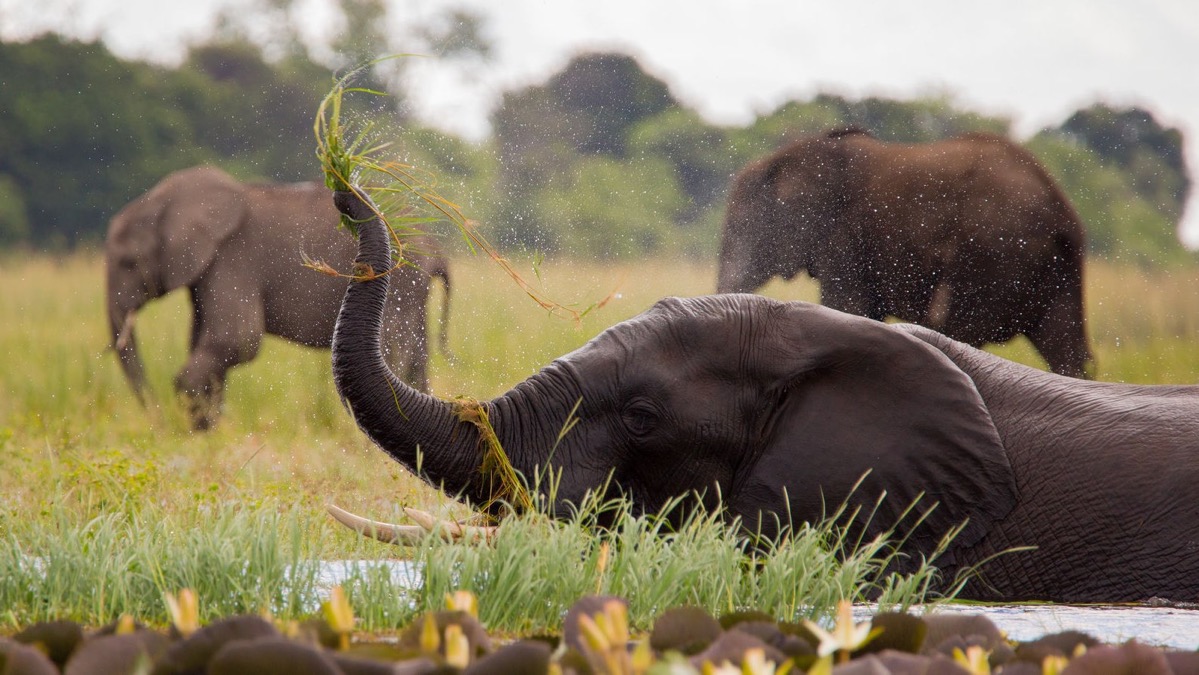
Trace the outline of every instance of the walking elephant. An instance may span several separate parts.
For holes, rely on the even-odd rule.
[[[802,270],[820,282],[822,305],[879,320],[892,316],[929,327],[975,347],[1025,334],[1055,373],[1085,377],[1092,359],[1085,328],[1083,298],[1084,227],[1058,186],[1031,154],[1002,137],[977,132],[928,144],[885,144],[860,129],[847,129],[803,139],[743,168],[731,186],[719,260],[717,292],[752,292],[776,275],[789,280]]]
[[[175,379],[175,388],[186,397],[193,427],[205,430],[218,419],[227,370],[255,358],[265,332],[311,347],[329,347],[344,285],[340,279],[302,267],[303,254],[348,272],[354,255],[354,239],[334,229],[339,217],[326,188],[318,184],[242,184],[217,168],[202,166],[175,172],[119,211],[110,221],[105,245],[107,274],[107,305],[112,341],[124,372],[139,399],[144,401],[145,378],[134,335],[134,315],[145,303],[180,287],[189,288],[193,310],[189,358]],[[444,350],[450,287],[448,264],[432,238],[424,236],[411,244],[418,266],[399,269],[387,301],[387,356],[406,383],[427,390],[426,308],[431,276],[441,278],[446,290],[440,334]]]
[[[383,451],[432,483],[479,506],[489,503],[495,478],[482,457],[491,439],[500,443],[513,467],[529,478],[550,471],[560,478],[550,495],[556,513],[566,513],[590,491],[617,490],[643,510],[656,511],[677,495],[712,504],[717,494],[728,515],[769,535],[777,532],[775,518],[813,522],[847,499],[869,511],[885,495],[871,519],[855,524],[870,538],[898,523],[909,554],[928,554],[951,527],[966,524],[938,561],[950,579],[957,570],[982,563],[982,577],[967,582],[964,598],[1076,602],[1136,601],[1155,597],[1199,601],[1199,386],[1134,386],[1070,378],[1019,365],[912,324],[893,325],[802,302],[785,303],[746,293],[663,300],[639,316],[614,326],[491,401],[484,402],[486,436],[462,412],[462,402],[437,399],[402,384],[381,359],[382,304],[389,280],[351,281],[342,304],[333,342],[333,375],[340,395],[360,427]],[[379,270],[391,259],[386,231],[357,193],[334,193],[339,208],[360,221],[358,263]],[[934,506],[920,524],[906,524],[901,512],[921,496],[918,507]],[[1028,550],[991,557],[1018,546],[1036,546]]]

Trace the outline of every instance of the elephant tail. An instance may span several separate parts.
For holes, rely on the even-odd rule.
[[[439,321],[438,348],[447,361],[454,363],[456,358],[448,346],[448,332],[452,287],[451,277],[448,262],[441,258],[441,263],[433,267],[430,271],[432,277],[441,279],[444,289],[441,314]]]

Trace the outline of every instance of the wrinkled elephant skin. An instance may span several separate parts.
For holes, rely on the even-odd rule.
[[[207,429],[218,417],[227,370],[256,357],[265,332],[311,347],[329,347],[345,281],[304,267],[304,255],[348,273],[355,249],[353,238],[337,229],[339,215],[331,204],[330,192],[316,182],[290,185],[241,183],[216,168],[201,166],[173,173],[122,209],[111,220],[106,238],[107,299],[111,336],[122,367],[139,399],[144,398],[145,376],[134,333],[135,313],[147,302],[180,287],[189,289],[193,311],[189,358],[175,379],[176,389],[186,397],[194,427]],[[397,271],[388,301],[386,355],[407,384],[427,389],[426,309],[432,275],[443,279],[449,296],[449,269],[432,238],[412,247],[430,254]]]

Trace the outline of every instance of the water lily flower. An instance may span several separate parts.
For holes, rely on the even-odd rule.
[[[445,656],[447,664],[460,669],[468,667],[470,660],[470,645],[460,625],[452,624],[445,628],[445,639],[446,643]]]
[[[1042,675],[1060,675],[1065,669],[1069,662],[1069,658],[1064,656],[1054,655],[1050,655],[1045,657],[1042,663]],[[1082,647],[1081,643],[1079,646]]]
[[[321,609],[326,621],[331,629],[339,635],[339,645],[342,650],[348,648],[349,636],[353,629],[354,623],[354,616],[352,608],[341,586],[334,586],[331,590],[329,599],[321,605]]]
[[[819,641],[816,653],[822,658],[839,652],[839,661],[847,661],[850,653],[855,650],[859,649],[880,633],[881,629],[873,629],[870,621],[854,624],[852,613],[852,602],[842,599],[838,604],[837,617],[832,631],[826,631],[814,622],[804,619],[804,625]]]
[[[964,668],[974,675],[990,675],[990,669],[989,658],[990,652],[977,645],[971,645],[964,652],[959,648],[953,649],[953,659],[955,663]]]
[[[598,672],[618,674],[635,672],[627,648],[629,640],[629,625],[626,605],[617,601],[607,602],[601,611],[593,616],[584,614],[579,617],[579,628],[587,658]]]
[[[434,614],[428,613],[425,617],[421,627],[420,642],[420,648],[423,653],[428,654],[436,654],[440,647],[440,636],[437,630],[437,622]]]
[[[164,593],[164,598],[172,623],[180,634],[185,638],[199,629],[198,599],[194,590],[189,588],[183,588],[176,596],[170,593]]]
[[[452,611],[462,611],[477,619],[478,617],[478,601],[476,596],[472,592],[464,590],[458,590],[451,593],[446,593],[446,608]]]

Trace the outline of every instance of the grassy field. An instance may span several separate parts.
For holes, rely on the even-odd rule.
[[[69,561],[78,550],[107,546],[118,559],[111,574],[121,576],[119,553],[128,549],[118,532],[159,532],[168,549],[203,540],[215,560],[173,561],[175,578],[185,582],[215,564],[227,543],[270,539],[296,559],[394,556],[397,550],[364,541],[330,523],[322,508],[329,500],[370,517],[397,520],[400,506],[420,506],[436,512],[462,515],[461,509],[418,481],[366,442],[341,408],[330,381],[328,352],[303,348],[269,337],[258,359],[231,372],[223,420],[213,433],[190,434],[169,385],[184,360],[189,319],[185,295],[177,293],[149,305],[138,318],[139,337],[156,402],[147,410],[137,405],[107,345],[102,258],[82,253],[60,257],[36,256],[0,258],[0,495],[0,536],[7,537],[2,555],[44,556]],[[608,297],[608,302],[576,323],[547,315],[484,257],[463,257],[453,265],[455,284],[449,330],[454,363],[435,353],[431,364],[432,384],[437,395],[495,396],[556,357],[578,347],[608,325],[637,314],[663,295],[700,295],[714,288],[714,264],[656,259],[614,266],[575,262],[546,262],[535,272],[530,264],[517,265],[550,299],[581,308]],[[1194,269],[1155,273],[1097,262],[1088,269],[1088,314],[1102,380],[1154,383],[1199,382],[1199,287]],[[813,300],[817,294],[811,282],[773,283],[763,291],[777,298]],[[101,593],[90,600],[88,618],[111,616],[126,600]],[[1042,365],[1023,340],[992,349],[1015,360]],[[79,608],[72,595],[84,591],[63,587],[60,600],[43,602],[47,615],[57,606]],[[4,617],[4,589],[0,585],[0,624],[36,616],[26,597],[24,614]],[[253,606],[252,599],[276,591],[258,589],[238,606]],[[164,553],[149,549],[135,553],[148,561]],[[146,577],[163,582],[165,568]],[[224,544],[214,532],[233,532]],[[243,552],[234,550],[222,557],[237,560]]]

